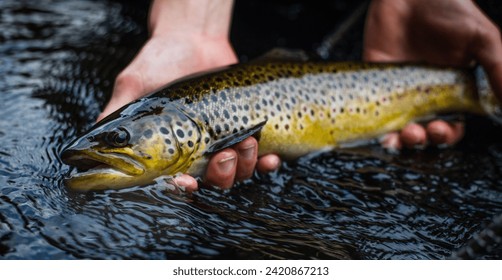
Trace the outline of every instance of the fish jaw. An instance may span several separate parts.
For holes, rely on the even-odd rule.
[[[65,185],[71,189],[81,191],[93,190],[114,189],[137,185],[144,183],[146,170],[143,164],[124,153],[120,153],[112,151],[108,152],[95,151],[90,145],[76,143],[66,148],[62,153],[61,158],[64,163],[73,166],[78,166],[81,168],[75,168],[65,180]]]

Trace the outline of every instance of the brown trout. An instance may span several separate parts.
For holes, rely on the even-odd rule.
[[[148,96],[126,105],[98,123],[87,133],[70,143],[62,152],[62,161],[78,168],[66,181],[67,186],[76,190],[100,190],[151,184],[156,178],[186,173],[196,177],[202,175],[211,154],[237,143],[250,136],[256,136],[259,140],[259,154],[274,153],[285,159],[293,159],[319,149],[334,148],[356,141],[372,139],[385,133],[403,128],[407,123],[447,112],[468,112],[482,114],[494,114],[500,111],[481,69],[479,79],[475,79],[473,71],[412,65],[320,62],[257,61],[246,64],[238,64],[207,73],[191,76],[171,83]]]

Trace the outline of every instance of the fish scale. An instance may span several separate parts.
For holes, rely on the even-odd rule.
[[[293,159],[310,152],[326,148],[334,148],[375,138],[387,132],[398,130],[410,122],[429,118],[439,113],[453,112],[492,113],[499,110],[498,103],[489,89],[484,75],[475,80],[472,71],[403,64],[373,64],[367,63],[266,61],[262,60],[218,69],[214,71],[190,76],[171,83],[148,96],[127,105],[105,118],[86,134],[76,139],[63,151],[62,160],[78,169],[66,180],[68,187],[79,190],[117,188],[149,184],[161,178],[170,178],[182,172],[201,177],[204,173],[211,155],[250,136],[256,136],[259,140],[259,154],[275,153],[286,159]],[[479,87],[490,94],[482,95],[475,89]]]

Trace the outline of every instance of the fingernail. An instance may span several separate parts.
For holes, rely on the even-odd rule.
[[[387,134],[380,138],[380,142],[381,146],[390,152],[397,152],[400,148],[401,150],[401,143],[398,136],[394,134]]]
[[[247,159],[252,159],[255,155],[255,145],[252,145],[239,149],[239,154],[242,158]]]
[[[227,173],[231,171],[234,167],[236,163],[235,157],[231,156],[233,157],[228,157],[221,160],[218,163],[219,170],[223,173]]]
[[[174,184],[182,190],[185,191],[190,192],[195,191],[198,189],[197,182],[194,178],[184,175],[176,177],[173,180]]]
[[[270,162],[272,167],[273,167],[273,170],[277,170],[280,166],[281,161],[280,160],[278,157],[273,157],[275,158],[272,158]]]

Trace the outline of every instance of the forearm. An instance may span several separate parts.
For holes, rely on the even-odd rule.
[[[154,0],[151,8],[149,20],[149,26],[152,36],[163,35],[170,34],[168,35],[194,36],[206,38],[213,40],[227,40],[230,26],[233,0]]]

